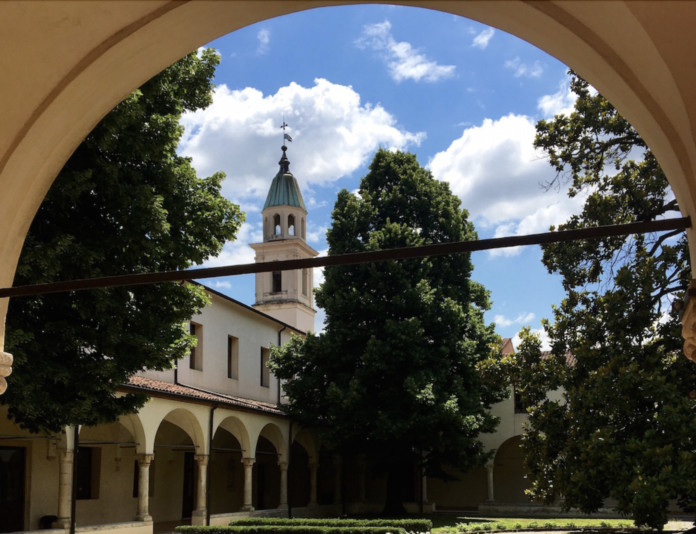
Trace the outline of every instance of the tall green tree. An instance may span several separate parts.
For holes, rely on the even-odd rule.
[[[626,236],[544,246],[543,261],[550,273],[560,273],[567,296],[554,311],[554,322],[545,324],[553,349],[550,357],[541,358],[538,340],[525,330],[519,354],[491,362],[487,370],[513,381],[530,410],[523,440],[532,487],[531,496],[548,503],[561,501],[565,509],[576,507],[585,512],[595,512],[611,497],[618,512],[633,516],[637,524],[661,529],[666,521],[669,502],[675,499],[686,510],[693,509],[696,492],[696,402],[691,395],[696,383],[696,366],[683,356],[680,318],[671,310],[670,301],[682,297],[690,279],[686,236],[680,231],[659,234]],[[570,180],[570,195],[585,195],[582,213],[572,216],[559,230],[650,220],[679,213],[662,168],[637,132],[613,106],[579,77],[572,73],[571,89],[577,97],[573,113],[537,123],[536,147],[545,150],[558,174],[556,184]],[[547,392],[563,388],[562,400],[548,400]],[[569,365],[565,353],[572,352],[576,363]]]
[[[21,285],[163,270],[185,269],[219,253],[226,240],[233,239],[244,218],[238,207],[219,195],[224,173],[198,179],[188,159],[175,154],[183,129],[178,123],[182,113],[207,107],[212,101],[212,79],[220,57],[211,48],[199,55],[192,53],[151,79],[112,110],[77,148],[56,179],[32,223],[19,262],[14,284]],[[121,414],[132,413],[144,404],[146,396],[139,394],[116,395],[116,388],[141,369],[167,370],[188,352],[195,339],[187,334],[184,323],[208,302],[199,287],[165,283],[153,285],[85,291],[12,299],[8,310],[6,346],[16,359],[9,389],[0,399],[16,422],[34,432],[58,432],[67,424],[95,425],[114,421]]]
[[[345,453],[366,455],[389,472],[386,511],[400,509],[399,470],[408,463],[423,461],[428,475],[448,479],[447,465],[466,471],[485,462],[488,456],[477,438],[481,432],[493,432],[498,421],[485,410],[505,396],[504,389],[482,383],[475,365],[489,354],[489,345],[498,341],[492,325],[484,325],[483,312],[489,308],[489,295],[482,285],[470,279],[473,267],[468,253],[441,257],[326,268],[324,284],[316,291],[316,303],[326,311],[325,331],[317,335],[309,334],[306,341],[296,337],[284,347],[274,349],[270,364],[276,375],[289,381],[286,386],[289,403],[283,408],[305,427],[316,429],[328,444]],[[332,225],[327,234],[330,255],[476,239],[475,229],[447,184],[434,179],[430,172],[421,167],[413,154],[378,150],[356,195],[344,190],[339,193],[332,215]]]

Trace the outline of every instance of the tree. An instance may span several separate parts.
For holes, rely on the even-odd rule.
[[[59,174],[32,222],[18,265],[14,285],[21,285],[152,271],[184,269],[218,254],[226,240],[233,239],[243,220],[243,213],[219,194],[224,173],[198,179],[188,159],[175,154],[183,129],[178,123],[182,113],[206,107],[212,102],[212,78],[220,57],[210,48],[199,56],[192,53],[154,77],[113,109],[78,147]],[[0,399],[8,408],[10,417],[33,432],[60,432],[66,424],[94,425],[112,422],[120,415],[135,412],[148,398],[141,394],[116,395],[116,388],[141,369],[166,370],[187,354],[195,339],[186,333],[185,322],[208,302],[203,291],[196,286],[167,283],[153,285],[85,291],[12,299],[8,310],[6,345],[15,358],[11,386]]]
[[[550,273],[560,273],[567,294],[560,306],[554,308],[554,323],[544,324],[552,344],[552,354],[542,359],[539,342],[525,330],[519,354],[487,363],[489,373],[513,381],[530,410],[523,440],[532,487],[531,496],[550,504],[562,498],[562,506],[593,513],[611,497],[620,513],[633,516],[637,524],[661,529],[666,521],[669,501],[676,499],[685,510],[693,509],[696,492],[696,427],[694,390],[696,367],[683,356],[680,317],[671,309],[670,300],[682,298],[690,277],[686,236],[681,232],[608,238],[544,246],[543,261]],[[570,195],[586,195],[582,214],[572,216],[559,230],[651,220],[679,212],[661,166],[637,132],[615,108],[583,80],[572,72],[571,88],[577,97],[574,113],[538,123],[535,147],[545,150],[558,176],[549,186],[570,180]],[[563,399],[550,400],[545,393],[562,387]],[[575,358],[565,359],[569,351]]]
[[[316,303],[326,311],[325,331],[317,335],[309,334],[305,341],[297,337],[284,347],[272,350],[271,365],[276,376],[289,381],[285,387],[290,403],[282,407],[304,427],[316,429],[324,441],[339,452],[366,455],[388,471],[387,512],[401,509],[399,470],[405,463],[422,462],[429,476],[451,478],[444,466],[451,466],[466,471],[485,462],[489,457],[476,437],[482,432],[493,432],[498,421],[485,410],[505,396],[505,390],[482,383],[475,365],[489,354],[489,344],[499,342],[492,325],[485,326],[482,313],[489,308],[489,295],[482,285],[471,280],[472,264],[468,254],[352,266],[326,267],[324,284],[316,291]],[[475,229],[446,183],[436,181],[428,170],[421,168],[413,154],[378,150],[356,196],[343,189],[339,194],[332,215],[332,225],[327,234],[330,255],[475,239]]]

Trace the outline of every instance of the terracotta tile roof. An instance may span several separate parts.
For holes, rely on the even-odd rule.
[[[184,385],[155,380],[139,376],[133,376],[125,386],[142,390],[154,392],[160,392],[172,395],[227,405],[270,413],[276,415],[285,415],[275,404],[247,399],[208,391]]]
[[[566,364],[568,367],[572,367],[577,363],[577,359],[576,358],[572,353],[568,352],[565,355]],[[551,354],[551,351],[542,351],[541,354],[541,358],[544,359],[548,359]]]

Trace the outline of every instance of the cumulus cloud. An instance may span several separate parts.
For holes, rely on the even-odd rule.
[[[519,324],[523,325],[529,323],[535,319],[535,314],[531,312],[521,314],[515,319],[509,319],[502,315],[494,315],[494,321],[498,327],[505,327],[509,326],[513,324]]]
[[[420,144],[426,133],[411,133],[399,127],[395,118],[381,106],[361,102],[360,96],[352,87],[335,84],[323,79],[317,79],[314,86],[305,88],[295,83],[282,87],[274,94],[266,95],[254,88],[232,90],[223,84],[216,88],[212,104],[206,109],[183,115],[181,122],[186,129],[178,150],[181,155],[190,157],[200,176],[207,176],[221,169],[228,176],[223,185],[223,194],[237,203],[251,199],[262,202],[278,169],[276,164],[281,154],[282,132],[278,125],[283,115],[291,127],[288,131],[293,138],[288,153],[292,171],[304,189],[310,184],[325,185],[350,174],[364,164],[377,148],[403,149]]]
[[[531,66],[521,61],[520,57],[517,57],[512,60],[506,61],[504,65],[507,68],[512,70],[515,77],[528,77],[533,78],[538,77],[542,74],[544,69],[540,62],[536,60]]]
[[[261,55],[265,54],[269,51],[270,47],[270,31],[267,29],[262,29],[257,33],[257,37],[259,44],[257,50],[257,54]]]
[[[477,48],[484,49],[487,47],[489,42],[493,36],[495,32],[493,28],[486,28],[473,38],[472,46]]]
[[[542,96],[538,101],[537,107],[542,113],[545,118],[552,118],[556,115],[563,114],[569,115],[574,110],[574,106],[577,96],[571,91],[569,81],[564,79],[561,83],[558,91],[554,94]]]
[[[225,244],[221,253],[217,257],[209,259],[204,265],[206,267],[213,267],[242,264],[255,263],[255,252],[248,244],[253,243],[261,242],[263,238],[262,223],[253,224],[247,223],[243,223],[241,227],[236,240]]]
[[[541,349],[545,351],[551,350],[551,346],[549,336],[543,328],[537,329],[531,329],[532,333],[539,335],[541,342]],[[517,349],[521,342],[519,331],[512,339],[513,346]]]
[[[231,289],[231,283],[227,281],[216,281],[211,285],[215,288],[220,289]]]
[[[437,179],[449,182],[452,191],[459,196],[475,223],[482,228],[494,228],[494,237],[518,235],[548,231],[549,227],[566,221],[571,214],[579,212],[585,199],[580,195],[570,199],[567,195],[567,188],[547,191],[541,186],[555,178],[555,173],[542,153],[534,150],[535,122],[531,117],[511,114],[496,120],[485,119],[481,125],[469,127],[445,150],[436,154],[427,165]],[[490,256],[509,256],[521,253],[519,247],[489,251]]]
[[[457,67],[453,65],[439,65],[436,61],[432,61],[412,47],[410,43],[403,41],[398,43],[391,34],[391,24],[388,20],[387,22],[365,25],[361,37],[354,42],[360,49],[370,49],[379,53],[388,65],[390,76],[397,82],[408,80],[434,82],[451,77]]]

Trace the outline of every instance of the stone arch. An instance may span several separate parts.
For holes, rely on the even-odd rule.
[[[531,487],[526,477],[527,471],[524,465],[524,456],[521,436],[517,435],[510,438],[503,442],[496,452],[493,464],[494,468],[493,472],[495,493],[495,502],[503,504],[510,503],[519,504],[528,503],[529,499],[525,494],[525,490]]]
[[[273,234],[274,236],[278,236],[282,235],[282,231],[281,218],[280,214],[276,213],[273,217]]]
[[[67,5],[56,3],[31,6],[11,4],[1,6],[8,30],[0,36],[0,50],[11,51],[16,42],[28,43],[24,54],[14,58],[5,51],[7,80],[0,91],[4,119],[0,139],[0,287],[10,287],[27,230],[46,193],[63,164],[102,117],[138,86],[190,51],[225,34],[251,24],[308,8],[305,2],[292,0],[274,3],[242,4],[222,2],[151,3],[120,3],[116,7],[93,2]],[[620,1],[603,3],[534,3],[512,0],[505,4],[461,1],[436,5],[443,11],[482,22],[522,38],[559,59],[592,83],[636,127],[663,167],[684,215],[696,216],[696,103],[692,102],[694,69],[682,51],[692,45],[694,37],[681,23],[692,15],[688,3],[672,3],[668,8],[657,4]],[[2,298],[0,310],[0,347],[4,339],[4,317],[9,302]],[[692,263],[696,258],[694,232],[688,231]],[[322,0],[312,4],[312,8],[350,2]],[[418,0],[410,6],[432,8],[434,4]],[[73,30],[77,24],[89,24],[90,32]],[[22,68],[28,57],[34,69]]]
[[[299,429],[293,440],[301,445],[307,453],[310,462],[318,463],[319,459],[319,445],[314,435],[306,429]]]
[[[288,231],[288,235],[295,236],[297,232],[296,231],[296,220],[294,214],[289,214],[288,217],[288,227],[287,225]]]
[[[206,449],[205,445],[206,441],[202,426],[196,416],[188,410],[184,408],[176,408],[167,413],[163,420],[172,424],[178,427],[186,433],[191,440],[195,448],[197,454],[204,454]]]
[[[269,421],[261,430],[254,441],[254,451],[257,445],[259,437],[262,437],[268,440],[275,448],[278,454],[278,461],[287,461],[287,441],[285,435],[279,426]]]
[[[232,416],[226,416],[214,431],[216,435],[218,429],[222,428],[234,436],[241,446],[242,450],[243,456],[248,457],[253,457],[253,454],[251,450],[251,442],[248,431],[244,423],[238,417]]]

